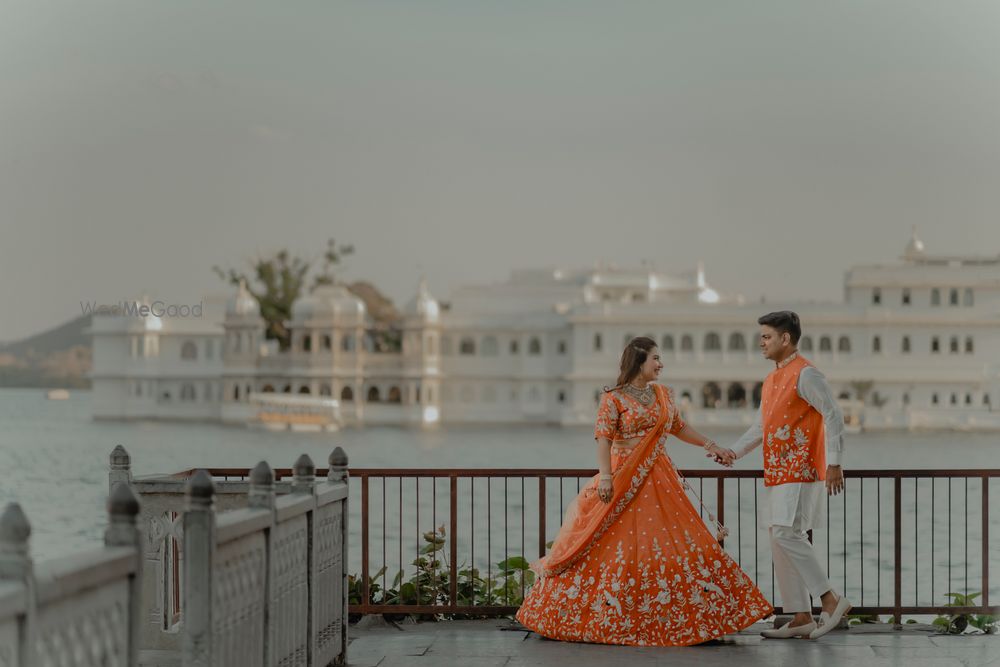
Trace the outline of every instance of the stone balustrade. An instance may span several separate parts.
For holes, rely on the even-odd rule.
[[[102,547],[34,564],[29,556],[28,542],[31,530],[27,517],[17,503],[10,503],[0,517],[0,665],[22,667],[71,666],[129,666],[138,664],[138,642],[141,613],[140,583],[142,562],[137,518],[139,503],[129,484],[115,483],[112,487],[108,502],[109,521]]]
[[[183,516],[183,617],[182,650],[184,667],[219,666],[316,666],[345,663],[346,653],[347,597],[346,574],[346,457],[338,448],[331,457],[328,479],[316,485],[313,462],[304,454],[296,463],[290,493],[277,498],[273,473],[268,463],[261,461],[251,472],[246,507],[216,514],[213,508],[216,486],[206,471],[197,471],[187,486],[187,507]]]
[[[317,483],[313,462],[305,455],[296,460],[292,482],[276,482],[268,463],[260,462],[247,480],[213,479],[203,470],[192,475],[133,478],[129,454],[120,445],[111,453],[109,515],[104,547],[36,564],[28,556],[29,523],[19,505],[11,503],[0,517],[0,663],[1,667],[140,665],[324,666],[345,664],[347,639],[347,457],[339,447],[331,454],[328,476]]]

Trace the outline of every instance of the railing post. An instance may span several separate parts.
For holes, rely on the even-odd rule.
[[[315,599],[314,587],[317,585],[315,549],[316,509],[315,503],[312,510],[306,514],[307,525],[306,534],[307,538],[306,561],[307,584],[306,589],[307,600],[306,607],[306,665],[312,666],[316,650],[315,628],[316,624],[314,603]],[[315,466],[311,458],[306,454],[302,454],[295,462],[293,470],[292,494],[315,495]]]
[[[540,474],[539,479],[539,558],[544,558],[546,549],[546,477]]]
[[[109,523],[104,534],[105,545],[111,547],[127,547],[134,550],[135,558],[132,575],[129,577],[128,664],[133,665],[138,664],[139,642],[142,623],[142,571],[143,557],[141,536],[137,523],[137,517],[139,513],[139,502],[129,483],[124,481],[115,483],[108,500]]]
[[[132,484],[131,458],[126,449],[120,444],[113,449],[110,455],[109,480],[109,495],[113,492],[115,485],[120,482],[128,484]]]
[[[13,664],[35,665],[36,602],[33,566],[29,553],[29,539],[31,532],[31,527],[20,505],[14,502],[7,505],[0,519],[0,581],[14,581],[25,585],[26,614],[15,649],[16,653],[12,656]]]
[[[901,627],[902,619],[901,609],[902,605],[902,574],[901,570],[902,560],[902,520],[901,516],[902,494],[902,479],[897,472],[894,481],[894,597],[893,610],[894,622],[897,628]]]
[[[213,574],[213,560],[215,548],[214,484],[206,471],[200,469],[190,481],[187,488],[187,507],[183,515],[184,538],[183,542],[184,596],[185,603],[182,646],[182,664],[186,667],[209,667],[213,666],[213,611],[212,606]]]
[[[458,503],[457,499],[458,495],[458,478],[453,473],[450,477],[450,539],[449,562],[450,576],[449,601],[452,606],[457,606],[458,576],[457,533],[458,519],[457,520]]]
[[[342,545],[341,572],[341,584],[342,598],[340,607],[341,633],[340,654],[336,661],[336,665],[346,665],[347,659],[348,631],[348,601],[349,597],[348,574],[348,552],[349,494],[342,502],[341,541]],[[329,457],[328,481],[335,482],[340,482],[346,485],[349,483],[348,458],[342,447],[337,446]]]
[[[293,472],[292,492],[310,495],[314,494],[315,478],[315,466],[311,458],[306,454],[302,454],[296,461],[294,465]]]
[[[279,643],[279,638],[275,636],[279,626],[272,621],[273,602],[276,596],[272,588],[275,578],[272,568],[276,560],[274,556],[274,541],[271,536],[275,519],[274,514],[275,507],[274,474],[272,469],[266,461],[261,461],[251,470],[248,497],[248,508],[266,510],[270,513],[270,526],[265,535],[265,564],[264,568],[265,579],[261,595],[263,623],[263,664],[269,666],[277,663],[271,652]]]
[[[988,614],[989,600],[989,487],[989,476],[984,475],[981,477],[982,483],[981,536],[982,561],[981,606],[983,607],[984,613]]]

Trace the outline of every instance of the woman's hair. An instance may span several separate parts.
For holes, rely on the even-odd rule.
[[[620,373],[613,388],[605,387],[605,391],[620,388],[638,376],[642,365],[646,362],[649,352],[656,347],[656,342],[650,338],[642,336],[631,339],[624,348],[620,363]]]

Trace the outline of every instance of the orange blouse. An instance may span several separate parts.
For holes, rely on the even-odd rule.
[[[598,411],[594,435],[595,439],[606,438],[612,442],[621,441],[644,436],[656,423],[660,415],[660,401],[655,401],[647,407],[630,395],[616,389],[603,393]],[[673,422],[666,425],[666,430],[673,435],[684,429],[685,423],[675,411]],[[667,387],[667,401],[673,405],[673,391]]]

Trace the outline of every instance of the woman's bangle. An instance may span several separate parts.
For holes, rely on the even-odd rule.
[[[611,474],[600,474],[598,478],[602,481],[609,481],[613,479],[613,475]]]
[[[702,447],[707,451],[709,451],[713,446],[717,446],[717,445],[714,441],[708,440],[703,443]]]

